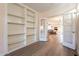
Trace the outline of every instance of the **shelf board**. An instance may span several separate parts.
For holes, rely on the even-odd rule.
[[[18,44],[19,43],[24,42],[24,40],[16,42],[12,43],[9,44],[8,42],[8,45]]]
[[[26,36],[34,36],[36,34],[29,34]]]
[[[28,14],[26,15],[31,17],[34,18],[36,17]]]
[[[10,36],[21,35],[26,34],[24,33],[18,33],[16,34],[8,34],[8,36]]]
[[[36,29],[33,27],[27,27],[27,29]]]
[[[20,25],[24,25],[24,23],[18,23],[12,22],[8,22],[8,24],[13,24]]]
[[[34,23],[36,22],[30,21],[26,21],[30,23]]]
[[[12,16],[24,19],[25,17],[20,16],[11,14],[7,14],[10,16]]]

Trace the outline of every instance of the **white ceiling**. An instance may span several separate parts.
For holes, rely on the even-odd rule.
[[[59,3],[26,3],[24,4],[34,9],[39,12],[44,12],[50,10],[52,8],[54,8],[60,5]]]
[[[72,4],[74,3],[26,3],[24,4],[32,8],[33,9],[34,9],[39,12],[43,12],[53,9],[53,10],[59,8],[61,9],[62,6],[62,8],[65,7],[67,4],[67,6]]]

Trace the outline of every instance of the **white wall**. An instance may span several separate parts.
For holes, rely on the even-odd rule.
[[[7,46],[6,41],[7,37],[6,34],[7,34],[6,30],[7,30],[5,25],[7,24],[6,19],[6,10],[5,12],[6,8],[5,4],[0,3],[0,55],[4,55],[6,53],[7,49],[6,50]]]

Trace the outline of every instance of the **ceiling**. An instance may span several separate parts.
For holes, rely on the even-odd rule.
[[[58,6],[59,5],[61,4],[59,3],[26,3],[24,4],[32,8],[33,9],[34,9],[39,12],[44,12],[50,10],[52,8],[54,8]]]
[[[72,4],[74,3],[24,3],[24,5],[26,5],[39,12],[44,12],[52,9],[61,8],[65,7],[67,4],[67,6]]]

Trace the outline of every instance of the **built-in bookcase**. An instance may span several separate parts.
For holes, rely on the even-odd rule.
[[[21,6],[17,4],[8,4],[7,6],[7,10],[8,12],[7,13],[8,17],[7,15],[8,19],[8,51],[12,51],[23,46],[25,46],[25,39],[26,41],[25,34],[25,14],[24,7]]]
[[[28,45],[34,42],[35,36],[35,28],[36,30],[35,26],[36,22],[35,13],[31,10],[27,9],[27,21],[26,19],[27,25],[27,36],[26,34],[27,38],[27,43]]]
[[[7,5],[7,16],[8,24],[7,22],[8,26],[8,51],[9,53],[18,49],[26,46],[30,44],[35,42],[35,39],[37,42],[36,37],[36,32],[37,32],[36,28],[37,30],[36,25],[37,27],[36,22],[36,12],[33,10],[31,9],[30,11],[30,8],[23,5],[24,4],[19,4],[12,3],[8,4]]]

